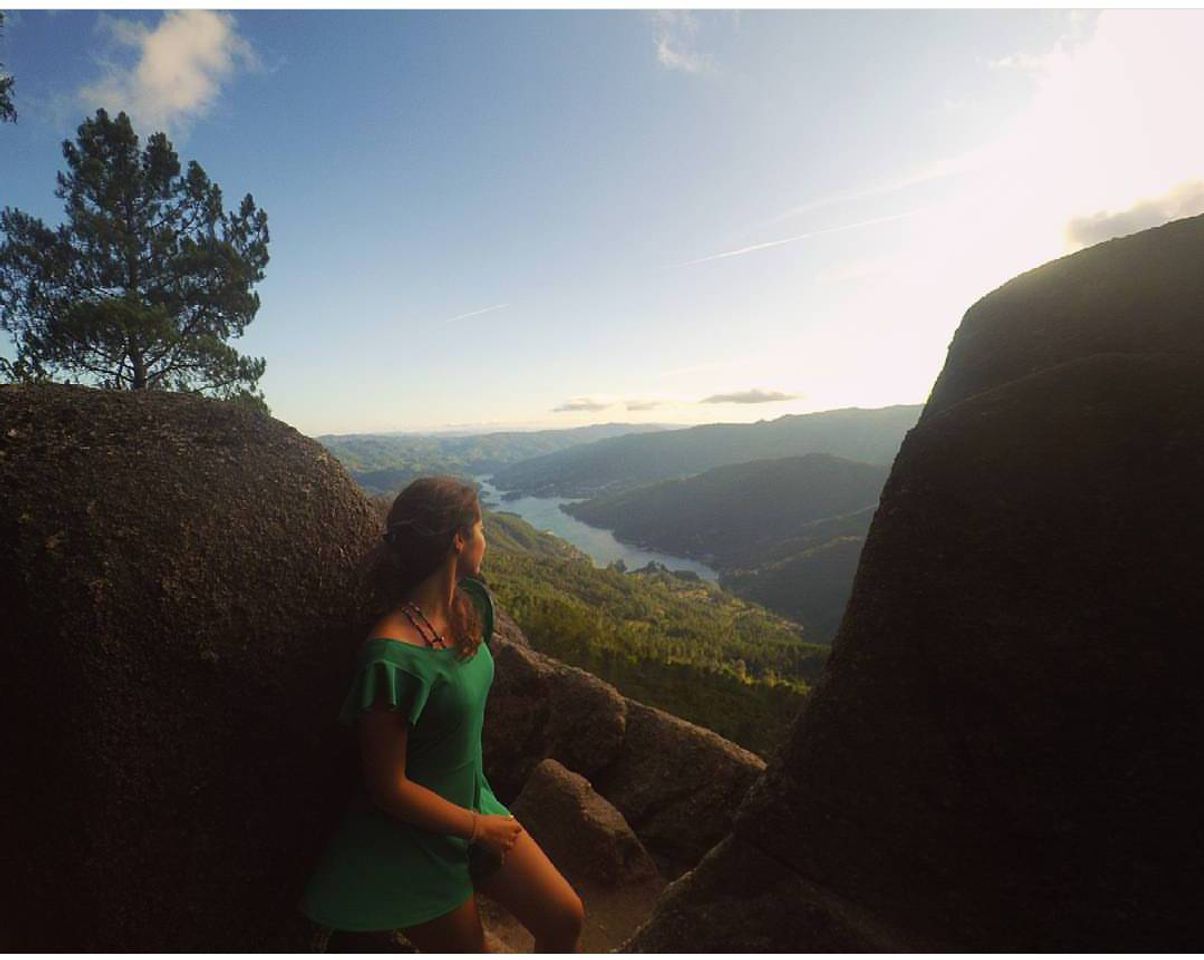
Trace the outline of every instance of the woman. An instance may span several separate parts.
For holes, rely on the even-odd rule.
[[[388,513],[386,538],[374,565],[384,613],[358,653],[354,679],[339,718],[357,727],[365,781],[306,888],[300,907],[312,921],[334,932],[399,930],[423,952],[480,952],[486,948],[474,890],[503,904],[534,935],[536,952],[575,952],[584,916],[580,899],[538,846],[494,795],[484,775],[481,748],[484,705],[495,672],[488,644],[494,617],[489,593],[477,576],[486,547],[479,503],[473,486],[451,477],[418,478],[399,494]]]

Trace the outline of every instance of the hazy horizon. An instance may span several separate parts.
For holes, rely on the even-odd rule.
[[[260,384],[274,415],[309,436],[559,429],[607,422],[685,426],[771,420],[787,414],[924,403],[965,309],[1014,275],[1093,243],[1204,210],[1204,132],[1194,120],[1204,76],[1204,10],[604,10],[600,11],[24,10],[8,11],[0,60],[13,76],[19,123],[0,126],[0,203],[59,224],[64,209],[53,193],[63,143],[96,108],[128,111],[141,138],[165,129],[184,163],[195,159],[222,188],[227,209],[248,191],[268,214],[271,240],[259,315],[233,347],[268,361]]]

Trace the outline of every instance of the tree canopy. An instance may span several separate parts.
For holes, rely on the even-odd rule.
[[[0,122],[15,122],[17,115],[10,93],[14,83],[14,78],[3,73],[3,63],[0,63]],[[4,13],[0,11],[0,30],[4,27]]]
[[[9,378],[27,380],[66,378],[115,389],[158,389],[196,392],[268,409],[257,384],[267,365],[263,359],[240,356],[226,341],[241,336],[261,305],[253,286],[263,278],[268,258],[267,216],[247,193],[236,211],[224,212],[221,190],[194,160],[184,168],[164,132],[152,133],[143,149],[125,112],[112,119],[103,108],[79,127],[76,140],[62,142],[66,169],[58,174],[55,195],[65,201],[66,221],[55,229],[19,210],[6,207],[0,215],[0,326],[11,334],[18,350],[15,362],[1,361]]]

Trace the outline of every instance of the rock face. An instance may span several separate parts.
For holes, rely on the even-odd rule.
[[[1204,803],[1204,699],[1197,690],[1203,665],[1204,593],[1200,586],[1204,475],[1204,218],[1194,218],[1101,245],[1019,277],[968,311],[926,411],[899,451],[863,552],[852,595],[826,671],[783,748],[744,801],[732,834],[693,873],[674,884],[628,949],[665,951],[756,950],[1190,951],[1204,940],[1198,896],[1204,876],[1199,812]],[[767,858],[781,865],[780,883],[758,886]],[[748,903],[731,896],[733,886],[757,892]]]
[[[483,741],[487,776],[502,802],[511,802],[540,762],[550,757],[590,780],[595,790],[618,809],[668,878],[694,865],[730,828],[737,805],[766,764],[761,758],[710,731],[622,696],[610,685],[577,668],[568,666],[499,635],[492,646],[497,669],[487,709]]]
[[[594,791],[588,780],[550,758],[541,762],[532,773],[519,796],[511,806],[511,811],[572,883],[595,881],[610,887],[643,883],[658,875],[656,865],[618,810]]]
[[[676,864],[692,866],[730,829],[732,815],[755,778],[766,766],[758,756],[705,729],[696,726],[663,711],[629,700],[627,730],[622,749],[613,764],[594,779],[596,789],[619,809],[647,847]],[[668,869],[674,877],[679,871]]]
[[[0,877],[0,950],[209,952],[292,949],[272,929],[295,916],[299,887],[345,797],[355,763],[331,721],[342,693],[329,677],[344,675],[366,626],[358,623],[353,568],[378,531],[367,503],[338,463],[317,444],[277,421],[233,406],[177,394],[108,392],[68,386],[4,386],[0,391],[0,605],[5,614],[0,700],[0,843],[7,864]]]
[[[520,645],[513,634],[498,632],[491,648],[495,659],[495,677],[488,704],[483,739],[487,776],[503,803],[515,798],[539,761],[552,756],[571,769],[589,778],[615,760],[626,733],[627,702],[614,688],[583,670],[567,666],[529,649],[524,640]]]
[[[595,792],[588,780],[549,757],[537,766],[510,809],[561,871],[585,904],[586,913],[580,946],[585,953],[607,952],[626,939],[649,915],[665,884],[655,863],[617,809]],[[505,912],[483,897],[481,901],[482,916],[498,930],[499,939],[510,948],[529,953],[534,947],[533,939]]]

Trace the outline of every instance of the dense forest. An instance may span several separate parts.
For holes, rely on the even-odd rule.
[[[857,408],[787,416],[751,424],[711,424],[655,433],[619,436],[517,461],[494,472],[492,481],[499,489],[527,495],[584,498],[619,492],[650,483],[698,474],[716,467],[761,459],[800,456],[810,453],[824,453],[859,462],[890,466],[907,431],[917,422],[922,406],[910,405],[867,410]]]

